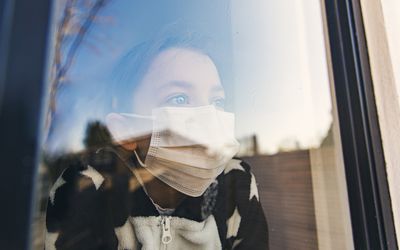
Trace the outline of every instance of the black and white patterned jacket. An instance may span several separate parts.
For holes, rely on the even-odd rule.
[[[260,202],[255,178],[247,164],[239,159],[231,159],[225,170],[207,190],[201,197],[187,197],[175,210],[171,216],[161,216],[131,171],[121,159],[111,152],[104,152],[99,154],[94,154],[86,159],[70,165],[61,175],[54,184],[50,192],[46,215],[46,235],[45,246],[46,250],[57,249],[150,249],[268,249],[268,236],[266,220]],[[165,233],[165,224],[166,220],[169,225],[167,234],[171,236],[171,240],[166,244],[161,240]]]

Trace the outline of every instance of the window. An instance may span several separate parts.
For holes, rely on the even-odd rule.
[[[9,131],[3,143],[11,145],[11,137],[23,142],[35,137],[30,145],[40,145],[39,154],[35,146],[11,150],[5,161],[9,164],[21,151],[26,165],[39,163],[39,168],[15,168],[7,172],[9,179],[22,173],[27,178],[26,187],[34,187],[34,202],[28,203],[31,194],[26,193],[20,206],[21,221],[31,221],[31,241],[15,233],[22,243],[37,249],[77,248],[136,249],[142,247],[161,249],[191,248],[195,245],[203,249],[322,249],[387,248],[393,241],[394,234],[383,165],[379,132],[371,89],[358,2],[282,1],[214,1],[190,2],[175,0],[166,2],[148,1],[144,2],[91,0],[87,1],[64,0],[53,4],[50,12],[46,3],[34,7],[51,14],[48,43],[44,43],[47,15],[32,23],[43,43],[27,43],[26,54],[33,53],[32,59],[48,57],[47,68],[41,62],[31,69],[35,76],[29,101],[35,118],[34,129],[22,126],[20,131],[32,131],[17,138],[11,125],[27,123],[2,114],[3,131]],[[7,39],[1,39],[1,48],[10,48],[1,72],[10,69],[1,82],[18,82],[18,70],[23,61],[18,55],[20,43],[12,47],[8,41],[23,41],[25,28],[10,24],[1,28],[15,27]],[[1,15],[2,22],[8,18],[26,23],[20,3],[3,8],[13,12],[13,16]],[[14,90],[6,86],[4,96],[13,97],[26,86],[19,81]],[[10,110],[11,99],[5,98],[1,102]],[[15,192],[23,193],[24,186]],[[19,228],[15,224],[9,232]],[[27,211],[33,211],[31,220]]]

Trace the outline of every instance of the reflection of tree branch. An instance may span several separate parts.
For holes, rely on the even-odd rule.
[[[63,75],[67,72],[71,65],[77,50],[82,42],[85,35],[91,26],[95,17],[100,9],[105,4],[106,0],[98,0],[93,6],[90,11],[88,16],[83,24],[80,28],[78,32],[78,36],[76,38],[73,42],[67,54],[65,63],[63,67],[60,70],[58,74]]]
[[[50,105],[48,114],[46,120],[47,125],[51,126],[56,110],[56,95],[66,77],[67,73],[73,62],[77,52],[82,42],[96,18],[96,16],[101,8],[106,4],[107,0],[94,0],[96,3],[88,5],[90,1],[84,1],[83,3],[90,8],[88,15],[84,19],[77,32],[65,57],[64,61],[62,57],[62,48],[65,41],[65,37],[68,35],[73,23],[75,15],[74,14],[74,10],[79,1],[75,0],[67,0],[66,5],[63,12],[63,16],[57,31],[55,45],[54,62],[52,70],[52,77],[50,93]]]
[[[55,112],[55,100],[56,90],[58,89],[61,82],[61,76],[60,72],[61,64],[61,49],[65,36],[68,25],[69,26],[72,19],[73,13],[72,9],[76,1],[76,0],[67,1],[63,12],[63,16],[57,31],[55,46],[54,61],[53,67],[55,71],[55,75],[51,84],[50,101],[50,112]]]
[[[74,5],[75,1],[76,0],[69,0],[71,1],[67,1],[63,17],[60,24],[59,29],[58,27],[59,32],[57,32],[56,45],[55,43],[56,48],[55,49],[57,53],[55,53],[55,59],[54,59],[56,67],[59,67],[61,63],[61,45],[64,40],[65,35],[65,31],[69,24],[72,17],[72,6]],[[59,69],[57,68],[57,73]]]

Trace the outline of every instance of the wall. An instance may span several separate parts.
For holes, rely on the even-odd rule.
[[[400,160],[400,110],[399,85],[400,87],[399,68],[399,39],[398,32],[399,24],[395,25],[399,18],[400,14],[399,3],[396,9],[390,9],[395,7],[395,0],[361,0],[362,13],[364,18],[364,22],[372,76],[380,126],[390,193],[392,204],[395,225],[397,236],[400,229],[400,194],[399,190],[400,176],[400,170],[398,167]],[[399,236],[397,238],[398,245],[400,245]],[[396,47],[394,41],[398,41]]]

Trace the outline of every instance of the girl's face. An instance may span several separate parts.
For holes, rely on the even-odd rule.
[[[195,106],[214,105],[220,109],[224,109],[225,95],[218,72],[215,65],[211,59],[206,55],[194,50],[183,48],[172,48],[160,53],[153,61],[143,79],[133,94],[133,113],[145,115],[149,115],[154,108],[165,106],[184,106],[188,107]]]

